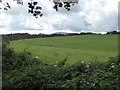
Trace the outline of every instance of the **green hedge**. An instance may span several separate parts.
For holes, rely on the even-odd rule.
[[[87,63],[81,62],[78,64],[71,66],[69,66],[65,65],[66,60],[64,60],[55,65],[49,65],[45,63],[41,60],[32,57],[31,53],[26,50],[18,54],[16,52],[15,53],[13,49],[9,48],[9,43],[4,43],[2,48],[3,52],[2,57],[3,65],[2,63],[3,73],[2,71],[3,77],[3,90],[6,89],[21,89],[26,88],[30,90],[36,89],[41,90],[53,88],[62,89],[92,89],[90,90],[96,89],[94,90],[103,89],[107,89],[116,90],[120,89],[120,76],[119,78],[120,72],[120,56],[117,56],[113,58],[109,58],[111,59],[109,61],[105,63],[93,62]]]

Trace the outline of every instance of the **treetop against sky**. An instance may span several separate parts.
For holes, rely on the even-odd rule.
[[[118,26],[118,4],[119,0],[0,0],[0,34],[9,33],[19,33],[23,32],[34,33],[45,33],[64,32],[79,32],[83,31],[102,32],[106,32],[112,30],[117,30]],[[78,1],[78,3],[69,3],[64,1],[68,1],[70,2],[74,1]],[[56,3],[55,1],[60,1]]]

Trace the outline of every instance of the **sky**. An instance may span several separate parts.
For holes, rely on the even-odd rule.
[[[11,6],[11,9],[7,11],[1,10],[0,11],[0,34],[17,33],[26,33],[35,34],[42,33],[49,34],[57,32],[95,32],[99,33],[100,32],[102,33],[113,30],[118,30],[118,4],[119,0],[79,0],[78,4],[72,6],[70,11],[67,11],[67,10],[63,8],[59,8],[58,12],[53,9],[54,4],[53,4],[52,0],[35,0],[33,1],[38,1],[38,6],[39,4],[42,8],[43,17],[37,18],[35,18],[32,14],[28,14],[28,6],[27,4],[29,0],[23,0],[24,5],[17,5],[15,1],[11,0],[3,0],[4,2],[8,1]],[[0,4],[1,7],[3,5],[1,4]]]

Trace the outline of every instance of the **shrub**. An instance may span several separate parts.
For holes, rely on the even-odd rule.
[[[8,43],[5,43],[3,46],[3,54],[2,56],[3,62],[2,66],[3,70],[3,89],[13,88],[18,89],[26,88],[31,90],[34,89],[38,89],[42,90],[48,88],[46,89],[53,88],[61,88],[72,89],[70,88],[79,89],[108,89],[115,90],[120,89],[119,85],[120,87],[120,56],[115,57],[110,59],[108,62],[104,63],[94,62],[86,63],[82,62],[80,63],[69,67],[65,65],[66,59],[65,59],[57,64],[55,65],[51,65],[47,64],[36,58],[33,58],[31,54],[31,53],[26,50],[18,54],[14,52],[14,50],[10,48]]]

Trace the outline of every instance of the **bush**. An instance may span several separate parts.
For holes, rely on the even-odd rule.
[[[110,59],[108,62],[104,63],[94,62],[86,63],[82,62],[80,63],[69,67],[65,65],[66,61],[66,59],[65,59],[57,64],[55,65],[49,65],[45,63],[41,62],[43,61],[32,57],[31,53],[26,50],[18,54],[15,53],[14,50],[9,47],[9,44],[4,44],[3,47],[3,58],[2,56],[3,62],[2,66],[3,68],[3,89],[13,88],[18,89],[26,88],[31,90],[34,89],[38,89],[42,90],[48,88],[46,89],[53,88],[60,88],[72,89],[70,88],[79,89],[108,89],[115,90],[120,89],[120,80],[119,82],[120,76],[120,56],[115,57]]]

